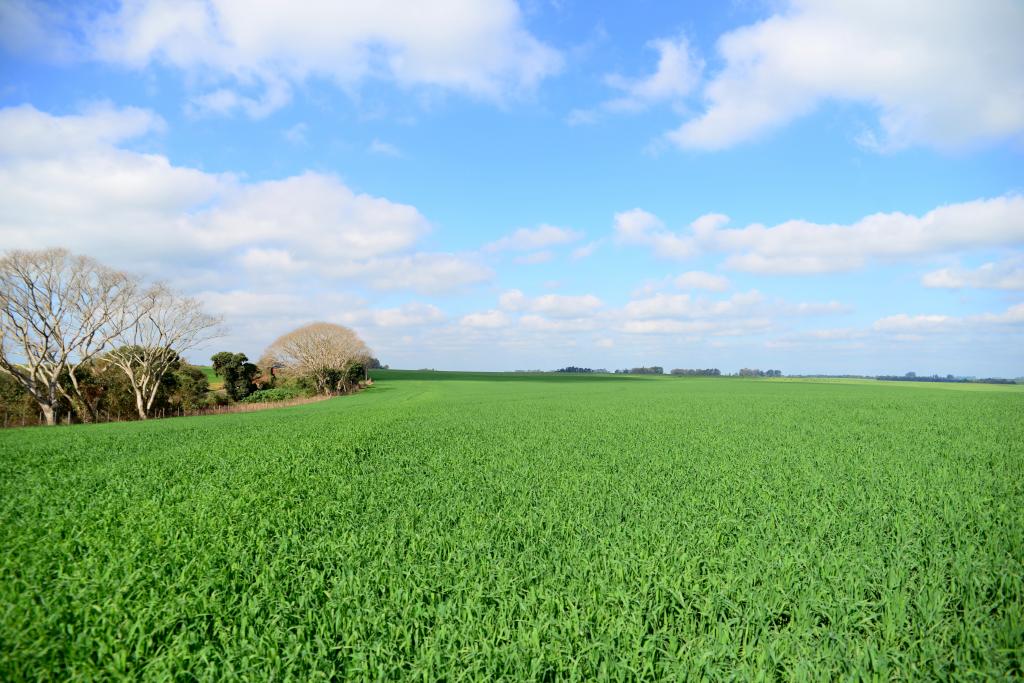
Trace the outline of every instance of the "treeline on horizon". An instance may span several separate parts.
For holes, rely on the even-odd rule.
[[[666,375],[663,366],[647,366],[609,371],[605,369],[596,369],[574,366],[568,366],[554,371],[555,373],[604,374],[649,375]],[[697,369],[675,368],[666,373],[672,376],[702,376],[713,377],[726,376],[717,368]],[[736,376],[749,377],[781,377],[783,373],[779,370],[768,370],[764,371],[759,369],[742,368]]]
[[[817,374],[801,374],[785,375],[778,369],[766,370],[743,368],[734,374],[722,373],[718,368],[698,369],[675,368],[665,373],[663,366],[636,367],[628,369],[618,369],[611,371],[601,368],[596,369],[576,366],[566,366],[552,372],[559,373],[600,374],[653,375],[720,377],[774,377],[840,379],[864,379],[886,381],[998,384],[1010,385],[1020,383],[1023,378],[1011,379],[991,377],[984,378],[966,377],[958,377],[951,374],[943,376],[936,374],[928,376],[920,376],[913,372],[902,375]]]

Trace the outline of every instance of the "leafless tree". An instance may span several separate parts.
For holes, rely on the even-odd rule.
[[[179,364],[183,353],[216,336],[220,330],[220,320],[203,312],[197,300],[178,296],[165,286],[157,284],[141,293],[136,307],[143,312],[134,325],[122,331],[117,339],[119,346],[104,356],[102,360],[113,364],[125,373],[134,391],[139,418],[144,420],[149,416],[163,377]]]
[[[298,376],[308,376],[314,379],[318,393],[327,394],[333,391],[343,391],[348,388],[347,371],[356,363],[366,363],[372,355],[370,350],[354,331],[344,326],[323,322],[315,322],[299,328],[278,338],[266,350],[260,362],[261,367],[271,367],[280,368],[283,374]]]
[[[12,251],[0,258],[0,370],[11,375],[37,402],[47,424],[52,425],[58,421],[57,406],[61,395],[84,409],[85,416],[95,418],[93,407],[82,395],[78,374],[79,368],[102,351],[127,327],[134,325],[138,314],[132,305],[138,286],[136,280],[127,274],[109,268],[88,257],[74,255],[62,248],[32,251]],[[74,397],[61,386],[61,375],[67,371]]]

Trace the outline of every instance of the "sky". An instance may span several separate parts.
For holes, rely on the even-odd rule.
[[[785,373],[1024,376],[1024,17],[1020,0],[629,2],[566,0],[304,1],[146,0],[67,3],[0,0],[0,249],[63,247],[176,289],[225,321],[225,335],[188,354],[197,363],[219,350],[241,351],[257,359],[269,341],[316,319],[351,326],[391,367],[493,370],[632,367],[781,369]]]

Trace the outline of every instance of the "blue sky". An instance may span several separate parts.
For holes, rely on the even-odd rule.
[[[626,3],[441,0],[435,3],[263,3],[261,11],[228,0],[73,4],[1,0],[0,5],[0,239],[6,248],[63,246],[174,286],[226,320],[228,336],[191,354],[196,361],[224,347],[257,357],[271,339],[306,321],[327,320],[352,326],[391,366],[502,370],[563,367],[776,367],[788,372],[1024,375],[1024,48],[1024,6],[1015,1],[913,3],[838,2]]]

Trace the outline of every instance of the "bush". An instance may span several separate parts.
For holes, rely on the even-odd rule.
[[[305,393],[297,388],[291,387],[279,387],[277,388],[258,390],[253,392],[240,401],[242,403],[257,403],[282,401],[300,397]]]
[[[228,405],[230,402],[229,398],[225,395],[217,393],[210,393],[201,401],[199,407],[205,409],[219,407]]]

